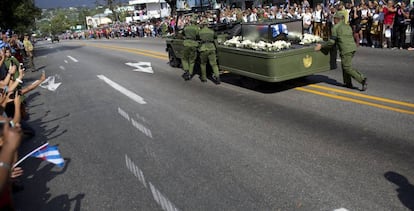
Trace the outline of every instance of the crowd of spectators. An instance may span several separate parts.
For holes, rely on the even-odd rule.
[[[221,22],[233,22],[237,21],[244,22],[251,22],[272,20],[293,19],[301,19],[303,22],[303,26],[305,33],[310,33],[326,39],[329,35],[333,22],[333,16],[339,10],[344,10],[348,15],[346,22],[352,27],[354,34],[355,42],[359,45],[381,48],[401,48],[408,47],[411,51],[414,46],[413,34],[414,30],[414,6],[407,5],[405,1],[395,2],[391,0],[387,2],[374,0],[366,1],[362,0],[360,4],[356,4],[352,1],[347,3],[330,1],[325,4],[318,4],[313,8],[307,0],[303,0],[299,3],[289,3],[285,4],[259,7],[242,10],[238,8],[225,7],[221,13]],[[406,31],[411,32],[411,37],[409,37],[409,46],[406,46]]]
[[[414,7],[403,1],[397,2],[390,0],[386,2],[383,0],[363,0],[357,4],[353,1],[346,3],[333,0],[329,1],[325,4],[318,4],[313,7],[308,0],[303,0],[300,2],[295,2],[278,5],[261,6],[244,9],[223,5],[220,14],[220,20],[215,20],[223,23],[269,21],[286,19],[301,20],[303,21],[304,32],[316,35],[326,39],[330,36],[330,30],[333,24],[333,16],[339,10],[344,10],[348,14],[346,22],[352,27],[356,44],[376,48],[390,48],[399,49],[406,48],[413,51],[414,43]],[[92,29],[85,32],[78,33],[75,37],[81,38],[109,38],[132,37],[156,37],[174,34],[176,28],[183,28],[185,24],[185,20],[177,19],[174,16],[160,20],[149,22],[126,24],[118,24],[98,29]],[[406,37],[406,32],[411,32],[410,37]]]
[[[148,22],[132,23],[118,23],[111,25],[100,27],[68,34],[65,34],[63,38],[66,39],[104,39],[127,38],[155,37],[160,37],[167,34],[167,29],[162,30],[162,26],[168,27],[166,24],[166,20],[158,20],[153,22],[149,21]]]
[[[30,138],[34,136],[34,130],[24,121],[28,119],[26,110],[27,106],[25,95],[41,84],[46,79],[44,71],[39,79],[27,86],[23,83],[26,72],[26,68],[36,72],[33,60],[33,45],[28,35],[21,39],[12,33],[2,32],[0,43],[0,109],[1,113],[0,118],[0,210],[14,210],[11,195],[13,190],[17,190],[19,187],[17,178],[22,175],[23,171],[20,167],[14,167],[18,157],[17,152],[18,148],[23,137]]]

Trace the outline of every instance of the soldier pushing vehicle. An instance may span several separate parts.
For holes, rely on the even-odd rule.
[[[208,62],[212,68],[213,72],[213,76],[212,76],[214,84],[220,84],[219,68],[218,68],[216,52],[216,47],[214,43],[215,35],[214,31],[212,29],[208,28],[208,21],[209,20],[205,19],[200,24],[204,27],[199,31],[199,36],[201,43],[200,48],[199,46],[200,57],[201,81],[203,82],[207,82],[206,75],[206,69]]]
[[[334,16],[334,20],[335,24],[332,30],[332,34],[328,42],[327,41],[324,45],[318,44],[315,46],[315,50],[318,51],[322,48],[331,48],[335,45],[337,45],[340,53],[342,69],[343,73],[344,86],[349,88],[353,88],[352,82],[352,78],[353,78],[363,85],[361,91],[365,91],[367,88],[367,78],[361,73],[352,67],[352,59],[356,51],[356,44],[355,44],[351,27],[344,22],[344,15],[341,13],[336,13]]]
[[[196,24],[197,24],[197,18],[198,17],[195,16],[191,17],[191,21],[190,25],[185,26],[184,31],[184,33],[185,39],[183,43],[184,47],[183,53],[182,64],[184,71],[183,78],[186,80],[191,80],[193,73],[194,68],[197,57],[197,51],[199,46],[199,42],[197,41],[197,37],[199,33],[200,29],[199,28]]]

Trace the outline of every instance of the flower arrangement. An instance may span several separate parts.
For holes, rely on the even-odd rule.
[[[315,35],[309,34],[304,34],[302,39],[301,40],[300,44],[302,45],[306,45],[308,44],[321,42],[324,40],[320,37]]]
[[[261,51],[280,51],[284,49],[288,49],[291,48],[291,42],[280,40],[273,42],[268,42],[260,41],[256,43],[249,40],[243,40],[241,36],[234,36],[234,37],[222,43],[226,46],[240,48],[251,49]],[[303,34],[295,32],[290,32],[288,35],[288,39],[294,43],[300,42],[298,43],[301,45],[308,45],[314,43],[322,42],[324,40],[320,37],[315,35],[307,34]]]
[[[271,43],[262,41],[257,42],[253,42],[249,40],[242,40],[240,36],[236,36],[231,39],[224,42],[224,45],[227,46],[241,48],[251,49],[261,51],[279,51],[285,49],[287,49],[291,47],[291,43],[289,42],[279,40]]]

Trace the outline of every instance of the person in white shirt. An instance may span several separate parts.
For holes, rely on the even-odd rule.
[[[367,38],[369,31],[367,31],[368,22],[371,17],[372,17],[371,13],[369,9],[365,3],[362,3],[361,14],[361,29],[360,34],[362,45],[366,45],[367,43]]]
[[[324,15],[322,9],[321,5],[318,4],[315,11],[313,12],[312,17],[314,23],[313,25],[314,31],[314,35],[321,37],[322,37],[322,20]]]
[[[306,12],[302,14],[303,26],[304,31],[305,33],[309,33],[310,34],[312,30],[311,27],[312,29],[312,15],[310,11],[310,8],[306,8],[305,11]]]
[[[257,22],[258,17],[257,16],[257,11],[258,10],[254,9],[253,10],[249,16],[249,22]]]
[[[282,7],[281,6],[276,14],[276,19],[284,19],[286,15],[285,12],[284,12]]]

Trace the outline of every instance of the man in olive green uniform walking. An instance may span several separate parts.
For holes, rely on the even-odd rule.
[[[212,68],[213,72],[213,80],[215,84],[220,84],[220,79],[218,65],[217,66],[216,48],[214,42],[215,34],[213,30],[209,28],[208,27],[208,23],[206,19],[203,23],[202,21],[203,28],[202,28],[199,33],[199,37],[201,41],[201,45],[199,48],[201,66],[200,64],[201,74],[201,81],[203,82],[207,82],[206,74],[206,70],[207,64],[208,62]]]
[[[182,64],[183,68],[185,72],[182,77],[186,80],[190,80],[192,77],[196,59],[197,59],[197,52],[199,44],[197,40],[200,28],[196,25],[196,19],[193,17],[191,20],[191,24],[185,27],[184,29],[184,33],[185,39],[183,43],[184,47],[183,53]]]
[[[356,51],[356,45],[354,41],[353,34],[351,27],[344,22],[344,15],[340,13],[336,13],[334,16],[334,20],[335,24],[332,29],[332,34],[329,41],[327,41],[324,45],[318,44],[315,46],[315,50],[318,51],[322,48],[332,48],[336,44],[339,49],[343,74],[344,85],[349,88],[353,88],[352,82],[352,78],[353,78],[363,85],[361,91],[365,91],[367,88],[367,78],[362,74],[352,67],[352,59]]]

